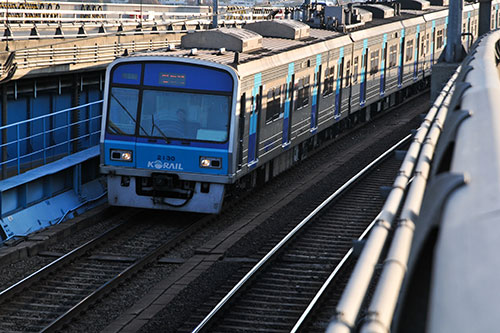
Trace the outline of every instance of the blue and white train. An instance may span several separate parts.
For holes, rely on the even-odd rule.
[[[219,213],[228,186],[266,181],[288,168],[322,140],[335,134],[337,130],[360,120],[367,120],[371,114],[398,103],[421,83],[427,80],[446,43],[447,8],[430,6],[419,10],[401,10],[401,16],[384,19],[375,19],[360,30],[346,33],[315,29],[297,21],[283,20],[259,22],[246,25],[244,29],[226,28],[190,33],[182,37],[182,48],[143,53],[117,59],[107,68],[101,143],[101,172],[107,175],[109,204],[114,205],[209,213]],[[464,7],[464,31],[476,36],[478,28],[478,4]],[[493,1],[492,28],[498,27],[499,18],[498,1]]]

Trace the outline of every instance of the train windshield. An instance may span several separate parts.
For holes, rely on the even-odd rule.
[[[112,88],[110,96],[109,113],[107,131],[112,134],[117,134],[134,135],[135,133],[139,90],[127,88]]]
[[[174,91],[152,90],[144,90],[143,92],[139,131],[139,136],[145,136],[171,138],[177,139],[222,142],[227,141],[229,130],[230,108],[230,96],[199,93],[194,93]]]
[[[120,64],[113,68],[108,99],[107,133],[111,134],[195,141],[226,142],[229,138],[229,133],[233,86],[233,79],[229,73],[225,71],[204,66],[190,64],[170,62],[136,62]]]

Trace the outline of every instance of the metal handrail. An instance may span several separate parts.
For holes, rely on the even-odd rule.
[[[66,109],[58,111],[45,115],[18,122],[0,127],[0,130],[4,130],[10,127],[21,125],[27,123],[45,118],[52,116],[55,116],[66,112],[75,110],[89,106],[101,103],[104,101],[102,100],[87,103],[79,106]]]
[[[71,122],[71,111],[81,109],[95,105],[101,104],[104,100],[99,100],[74,107],[62,110],[0,127],[0,131],[7,131],[13,129],[16,131],[15,139],[1,144],[0,150],[6,152],[9,147],[16,146],[16,157],[0,161],[0,167],[5,167],[17,160],[17,174],[21,174],[21,160],[43,153],[43,158],[39,159],[45,164],[47,163],[47,152],[68,144],[68,149],[67,154],[71,154],[70,149],[72,143],[87,138],[94,136],[98,136],[100,132],[100,122],[101,114],[87,118],[82,120],[78,119]],[[70,130],[74,126],[86,123],[89,124],[99,120],[99,129],[92,131],[89,127],[89,130],[81,135],[72,137]],[[29,126],[38,121],[42,121],[43,127],[39,133],[32,134],[26,137],[21,137],[21,126]],[[21,153],[21,144],[24,142],[29,142],[39,137],[42,143],[42,148],[22,154]],[[51,129],[46,129],[46,120],[60,115],[67,115],[65,124]],[[64,131],[65,138],[62,142],[46,145],[46,137],[60,131]]]
[[[429,111],[424,121],[416,134],[413,142],[406,155],[392,189],[384,205],[381,217],[371,233],[364,247],[342,296],[336,308],[336,316],[327,329],[327,333],[344,333],[351,332],[355,327],[355,322],[373,276],[376,267],[397,213],[401,205],[410,180],[414,175],[414,170],[418,168],[417,159],[426,143],[426,137],[431,130],[431,126],[435,119],[439,115],[438,111],[448,102],[454,89],[454,83],[459,73],[460,67],[445,86]]]

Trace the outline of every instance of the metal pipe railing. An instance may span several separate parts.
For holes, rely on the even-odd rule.
[[[369,307],[365,323],[360,331],[364,333],[373,332],[390,332],[390,327],[405,274],[410,252],[416,221],[420,213],[428,178],[430,174],[435,148],[442,132],[445,120],[449,111],[448,107],[454,87],[446,97],[427,135],[418,160],[413,180],[403,207],[400,220],[394,234],[384,266],[373,297]],[[450,80],[455,80],[462,66],[460,66]]]
[[[412,143],[409,148],[390,193],[385,203],[379,220],[373,229],[364,247],[361,255],[358,260],[350,279],[338,304],[336,310],[337,315],[328,328],[327,333],[333,333],[350,332],[354,329],[359,312],[380,257],[396,215],[401,205],[410,180],[413,176],[413,172],[419,155],[425,142],[424,141],[438,112],[450,97],[453,90],[453,85],[458,75],[458,69],[445,86],[427,114],[424,121],[416,133]]]
[[[71,111],[101,104],[104,100],[99,100],[74,107],[58,111],[52,113],[0,127],[0,131],[10,131],[15,130],[15,139],[4,143],[0,144],[0,150],[4,150],[8,151],[10,146],[16,151],[15,157],[0,161],[0,167],[4,168],[15,163],[16,174],[20,174],[22,170],[23,160],[30,158],[41,153],[43,164],[47,164],[47,155],[58,148],[67,145],[66,155],[71,154],[71,144],[87,138],[94,136],[98,137],[100,132],[100,124],[97,130],[92,130],[92,126],[89,126],[88,131],[77,136],[71,136],[71,127],[96,122],[100,123],[101,114],[84,119],[77,119],[71,122]],[[61,125],[47,130],[45,122],[58,117],[65,116],[65,123]],[[36,126],[36,122],[42,122],[42,127],[41,131],[25,136],[21,135],[21,128],[30,128],[33,133],[33,127]],[[41,142],[41,148],[23,153],[21,146],[33,143],[38,138]],[[64,138],[59,142],[47,145],[47,138],[51,137],[64,130]]]

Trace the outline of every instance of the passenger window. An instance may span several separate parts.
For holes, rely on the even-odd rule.
[[[350,60],[348,60],[346,65],[346,69],[345,84],[346,87],[349,86],[350,82],[350,69],[351,65]]]
[[[436,47],[437,49],[441,49],[443,45],[443,30],[438,30],[437,33]]]
[[[268,91],[267,99],[266,116],[266,123],[276,119],[279,118],[281,111],[281,87],[276,87],[278,88],[273,88]]]
[[[333,88],[334,76],[335,66],[330,67],[332,68],[328,68],[325,70],[324,83],[323,92],[323,96],[326,96],[332,93],[333,93]]]
[[[354,58],[353,71],[353,82],[356,83],[357,83],[358,79],[358,57],[356,57]]]
[[[379,68],[379,50],[372,52],[370,56],[370,73],[371,75],[375,75],[378,72]]]
[[[310,76],[307,76],[304,80],[304,91],[303,96],[304,94],[303,102],[302,106],[304,107],[308,105],[309,104],[310,86]]]
[[[297,86],[297,98],[296,102],[295,109],[296,110],[300,109],[303,105],[304,95],[304,79],[299,79]]]
[[[406,62],[411,61],[413,58],[413,40],[409,41],[407,41],[406,46]]]
[[[397,45],[391,45],[389,49],[389,67],[391,68],[396,66],[397,62]]]

